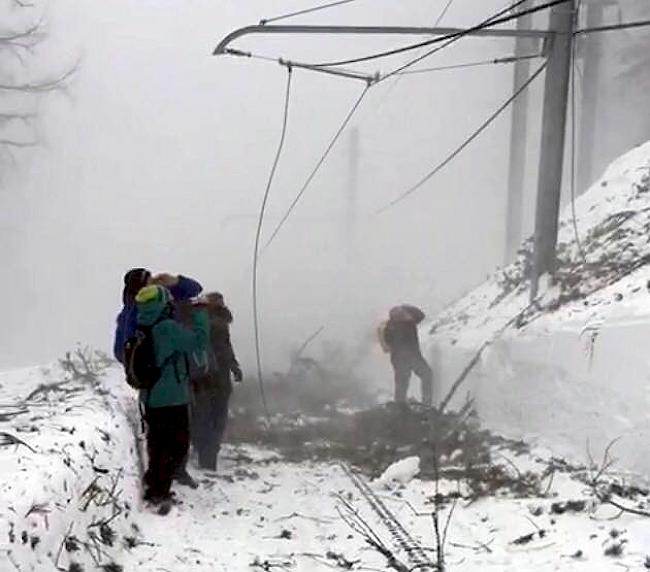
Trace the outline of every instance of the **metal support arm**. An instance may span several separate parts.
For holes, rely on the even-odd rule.
[[[341,34],[356,35],[404,35],[439,36],[455,34],[465,32],[462,28],[440,27],[406,27],[384,26],[327,26],[305,25],[252,25],[235,30],[226,36],[213,51],[213,55],[225,54],[230,43],[236,39],[245,36],[255,34],[328,34],[337,35]],[[506,38],[519,37],[538,38],[542,39],[553,35],[553,32],[541,30],[525,30],[485,28],[471,32],[467,35],[486,37],[499,37]]]

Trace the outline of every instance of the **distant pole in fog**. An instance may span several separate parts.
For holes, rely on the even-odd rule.
[[[347,255],[349,259],[353,259],[357,250],[357,242],[356,238],[357,234],[358,214],[358,189],[360,148],[359,141],[359,127],[350,128],[349,143],[348,183],[347,190],[347,202],[345,222],[346,246]]]
[[[537,297],[539,278],[547,273],[552,274],[556,271],[557,258],[556,254],[559,210],[562,184],[570,77],[572,58],[574,19],[576,0],[553,6],[550,17],[550,29],[557,34],[550,40],[543,106],[542,134],[535,219],[535,228],[533,262],[533,274],[531,278],[531,300]]]
[[[584,191],[594,181],[594,154],[596,139],[596,133],[598,102],[598,94],[602,61],[602,41],[599,34],[594,34],[582,39],[583,45],[582,55],[583,67],[582,92],[579,129],[578,172],[578,192]],[[593,28],[602,25],[605,8],[604,4],[611,4],[611,2],[592,2],[586,4],[587,17],[586,28]]]
[[[528,104],[529,100],[528,91],[524,90],[513,103],[511,124],[509,158],[509,172],[506,220],[506,238],[504,263],[509,264],[514,259],[520,244],[523,232],[523,210],[528,118]],[[515,61],[514,68],[513,93],[517,92],[530,76],[530,61],[526,59]],[[527,56],[533,53],[536,48],[537,43],[528,37],[518,36],[515,40],[515,57]],[[532,25],[532,15],[527,15],[517,19],[517,30],[531,29]],[[533,0],[529,0],[518,8],[524,10],[533,5]]]

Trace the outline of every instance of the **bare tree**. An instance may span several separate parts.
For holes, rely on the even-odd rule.
[[[0,170],[7,161],[15,160],[15,152],[36,146],[39,142],[36,126],[40,99],[48,94],[66,87],[77,66],[67,66],[58,72],[45,76],[39,75],[35,77],[34,69],[41,57],[39,49],[46,37],[42,14],[42,5],[26,0],[0,0]]]

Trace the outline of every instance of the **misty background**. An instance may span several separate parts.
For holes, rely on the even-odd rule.
[[[235,315],[234,343],[246,371],[254,369],[250,280],[256,218],[280,133],[286,70],[277,64],[210,54],[219,40],[233,29],[306,6],[300,1],[113,0],[106,2],[53,1],[43,5],[48,36],[30,67],[10,73],[54,73],[79,61],[79,68],[67,90],[33,100],[41,115],[36,129],[41,145],[2,161],[0,233],[3,249],[1,288],[5,320],[0,336],[0,368],[47,362],[80,342],[110,351],[124,272],[135,265],[195,277],[209,290],[221,290]],[[381,216],[374,212],[408,188],[479,126],[512,93],[512,66],[492,66],[408,76],[373,87],[350,125],[359,133],[358,208],[349,227],[350,131],[343,136],[272,246],[261,257],[259,291],[263,360],[269,368],[285,368],[290,352],[322,325],[322,340],[346,345],[382,364],[373,330],[392,305],[409,301],[431,314],[482,281],[503,260],[510,118],[508,112],[418,193]],[[294,73],[287,139],[268,206],[263,243],[302,185],[364,85],[358,82],[297,69]],[[648,85],[621,74],[639,61],[634,48],[643,32],[631,32],[602,40],[619,43],[608,54],[596,153],[598,167],[647,136],[648,125],[636,117]],[[247,37],[232,44],[261,54],[304,61],[325,61],[408,44],[418,37],[295,37]],[[393,25],[432,25],[446,2],[368,0],[295,19],[286,23]],[[452,64],[512,55],[513,41],[473,38],[460,41],[419,66]],[[543,77],[532,86],[524,229],[532,230]],[[441,25],[473,25],[504,7],[504,0],[458,1],[453,4]],[[641,1],[620,2],[623,22],[648,12]],[[358,67],[370,71],[388,71],[408,58],[404,55]]]

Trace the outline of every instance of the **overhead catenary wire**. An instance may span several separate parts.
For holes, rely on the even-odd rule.
[[[579,29],[575,30],[574,35],[580,35],[613,31],[625,30],[642,27],[650,27],[650,20],[644,20],[640,21],[600,26],[596,27]]]
[[[314,64],[320,67],[333,67],[365,62],[383,58],[419,49],[451,40],[455,41],[473,33],[494,26],[516,20],[524,16],[546,10],[554,6],[572,1],[573,0],[550,0],[540,5],[525,9],[506,16],[503,15],[515,9],[528,0],[518,0],[518,1],[478,24],[466,29],[408,45],[360,57]],[[431,54],[426,54],[416,59],[413,63],[406,64],[406,68],[410,66]]]
[[[446,4],[441,11],[436,20],[434,26],[438,26],[454,2],[454,0],[447,0]]]
[[[282,228],[300,200],[308,188],[338,140],[355,114],[372,85],[369,83],[362,92],[349,111],[312,171],[275,228],[266,243],[264,249],[268,248]]]
[[[228,48],[223,52],[228,55],[275,63],[288,68],[298,68],[323,74],[339,76],[346,78],[360,80],[369,83],[373,83],[379,80],[379,74],[372,75],[362,72],[341,68],[330,69],[328,68],[320,68],[314,65],[285,59],[286,58],[268,56],[257,54],[250,51],[246,51],[234,48]]]
[[[414,75],[435,72],[471,68],[499,64],[505,64],[514,63],[518,61],[537,59],[543,57],[543,53],[537,53],[535,54],[520,56],[507,56],[499,58],[494,58],[472,62],[447,65],[406,71],[395,74],[401,77],[407,75]]]
[[[256,359],[258,381],[262,403],[267,420],[269,420],[270,416],[264,388],[260,343],[259,316],[257,289],[258,268],[259,256],[259,245],[266,207],[277,168],[284,145],[287,130],[288,122],[292,77],[292,67],[287,67],[287,78],[284,103],[281,133],[276,153],[268,179],[260,208],[254,244],[252,279],[252,294]]]
[[[265,25],[269,23],[287,19],[336,7],[354,2],[359,0],[340,0],[316,6],[270,18],[260,20],[260,25]]]
[[[402,79],[399,73],[397,75],[389,88],[386,92],[382,100],[379,105],[380,108],[390,96],[396,88]],[[448,0],[446,4],[438,15],[435,21],[434,26],[435,27],[439,26],[444,17],[451,6],[454,0]]]
[[[457,34],[452,37],[441,45],[434,48],[414,58],[405,64],[398,67],[381,79],[386,79],[394,75],[398,75],[414,65],[441,51],[464,37],[472,30],[470,29]],[[475,28],[483,29],[499,22],[502,18],[504,14],[512,12],[529,0],[518,0],[513,3],[482,22]],[[530,8],[510,15],[509,18],[518,19],[526,15],[534,8]],[[543,7],[537,7],[542,9]]]
[[[376,214],[382,213],[398,204],[417,191],[434,176],[450,163],[454,159],[466,148],[512,104],[533,82],[546,68],[548,62],[544,62],[516,92],[511,96],[475,131],[460,145],[442,161],[438,164],[426,175],[415,184],[385,206],[378,210]]]

